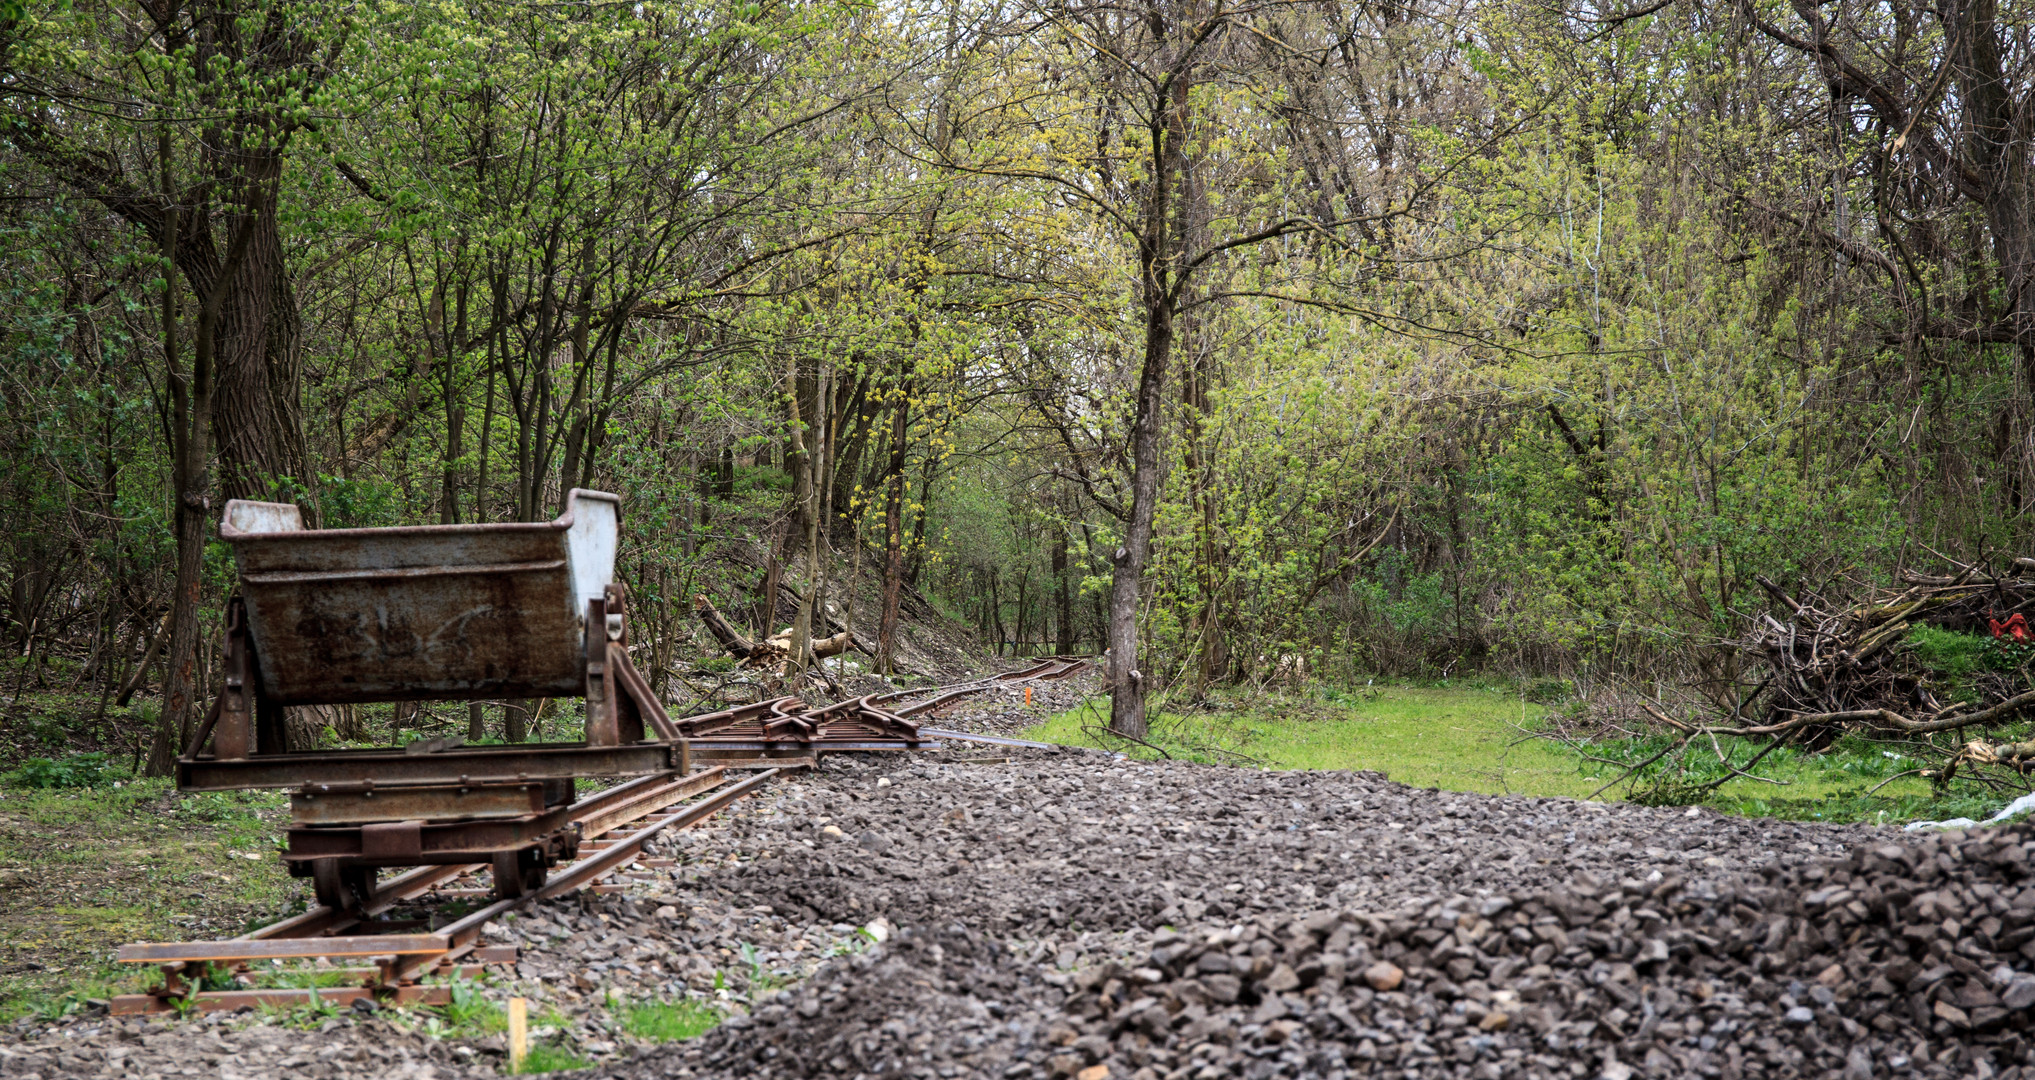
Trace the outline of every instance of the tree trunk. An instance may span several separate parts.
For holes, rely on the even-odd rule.
[[[1069,580],[1068,536],[1064,524],[1055,523],[1051,549],[1051,566],[1056,594],[1056,652],[1061,655],[1071,655],[1075,647],[1073,621],[1071,584]]]
[[[756,645],[741,635],[721,614],[704,594],[695,595],[694,605],[696,616],[728,653],[745,659],[756,649]]]
[[[829,373],[817,374],[808,401],[815,412],[802,412],[799,394],[792,397],[791,444],[801,467],[794,500],[800,504],[799,522],[803,525],[807,562],[806,580],[791,636],[786,675],[794,687],[810,663],[818,662],[811,652],[815,610],[822,601],[824,582],[821,496],[827,423],[824,413],[828,403]]]
[[[1149,561],[1160,482],[1160,430],[1164,407],[1164,384],[1174,342],[1178,277],[1188,271],[1173,264],[1190,226],[1176,201],[1176,186],[1187,182],[1186,123],[1193,81],[1188,70],[1171,71],[1170,98],[1151,120],[1152,173],[1140,223],[1141,301],[1145,312],[1146,338],[1132,431],[1132,499],[1123,541],[1114,554],[1107,629],[1110,658],[1108,676],[1112,702],[1111,730],[1138,739],[1148,735],[1145,692],[1149,681],[1138,665],[1136,619],[1143,573]]]
[[[1132,501],[1124,539],[1112,556],[1113,570],[1108,612],[1109,663],[1107,673],[1111,696],[1111,731],[1138,739],[1148,735],[1145,693],[1147,679],[1138,666],[1138,632],[1136,619],[1143,573],[1150,557],[1152,533],[1159,492],[1159,427],[1163,412],[1163,385],[1172,342],[1172,306],[1162,283],[1156,290],[1148,283],[1147,320],[1147,337],[1132,435]]]
[[[1955,43],[1949,60],[1975,136],[1966,145],[1984,182],[1983,201],[2016,344],[2021,350],[2023,386],[2035,391],[2035,206],[2035,174],[2031,174],[2024,101],[2017,109],[2003,66],[1996,0],[1953,0],[1942,8],[1942,18]]]
[[[301,322],[286,265],[273,199],[244,222],[252,232],[245,244],[245,254],[214,287],[224,289],[217,321],[218,367],[213,429],[218,448],[221,487],[226,498],[294,500],[311,492],[316,482],[308,463],[298,398],[301,375]],[[260,183],[274,184],[280,174],[280,160],[260,162]],[[314,507],[307,506],[308,525],[318,523]]]
[[[880,616],[875,664],[877,672],[886,676],[895,674],[895,642],[900,612],[903,565],[902,555],[903,529],[902,517],[906,440],[909,424],[908,407],[911,385],[907,381],[894,402],[889,442],[890,456],[886,479],[885,504],[885,552],[883,570],[883,601]]]
[[[165,369],[171,390],[173,524],[178,563],[169,622],[168,660],[161,709],[144,772],[151,777],[169,776],[188,736],[191,699],[197,688],[198,613],[202,603],[204,530],[209,508],[205,500],[212,389],[214,303],[201,300],[191,372],[186,375],[177,362],[177,212],[173,209],[164,232],[164,291],[161,315]],[[165,132],[160,147],[167,175],[169,154]]]
[[[190,732],[189,716],[192,697],[197,691],[198,615],[202,605],[204,532],[207,515],[202,497],[202,477],[194,484],[179,484],[175,517],[175,536],[178,559],[175,589],[170,616],[169,659],[161,708],[143,775],[154,777],[169,776]]]

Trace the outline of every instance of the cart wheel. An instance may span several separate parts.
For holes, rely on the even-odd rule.
[[[343,909],[345,896],[336,861],[331,859],[318,859],[311,863],[314,894],[320,904],[335,909]]]
[[[374,894],[376,871],[373,867],[340,868],[337,859],[320,859],[312,862],[312,878],[315,897],[323,905],[352,914],[359,914]]]
[[[505,851],[494,854],[492,862],[495,895],[503,900],[534,894],[544,883],[548,872],[541,859],[525,859],[525,851]]]

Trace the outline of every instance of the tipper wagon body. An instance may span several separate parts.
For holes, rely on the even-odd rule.
[[[289,788],[294,811],[285,857],[293,872],[313,877],[321,902],[341,908],[371,895],[377,868],[491,862],[499,895],[515,896],[541,885],[547,868],[574,856],[578,837],[567,816],[579,776],[625,777],[690,770],[686,745],[628,657],[625,594],[613,575],[619,536],[619,499],[608,493],[574,489],[559,517],[549,522],[310,530],[295,505],[234,500],[226,508],[220,536],[234,549],[240,590],[229,603],[223,691],[177,768],[182,789]],[[384,748],[317,751],[284,750],[284,714],[288,708],[407,701],[585,697],[585,739],[570,743],[464,746],[455,739]]]

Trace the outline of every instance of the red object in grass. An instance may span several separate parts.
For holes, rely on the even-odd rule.
[[[1993,638],[2011,637],[2018,643],[2028,643],[2031,639],[2030,628],[2024,615],[2017,612],[2004,621],[1989,618],[1988,622]]]

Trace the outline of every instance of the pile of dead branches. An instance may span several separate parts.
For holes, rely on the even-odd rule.
[[[1969,568],[1956,577],[1934,578],[1912,573],[1903,592],[1855,603],[1833,603],[1805,589],[1793,594],[1764,577],[1757,579],[1779,606],[1758,616],[1750,634],[1736,644],[1752,670],[1765,669],[1765,678],[1738,700],[1723,726],[1734,735],[1795,735],[1795,741],[1819,747],[1846,729],[1917,735],[1977,728],[2008,721],[2035,704],[2035,688],[2030,687],[2029,662],[2035,662],[2035,647],[2004,639],[2028,654],[2016,670],[1973,672],[1964,700],[1943,698],[1947,690],[1939,674],[1920,661],[1907,638],[1915,627],[1924,623],[1962,632],[1993,625],[2035,600],[2035,578],[1997,577]]]
[[[1803,586],[1791,591],[1764,577],[1757,579],[1776,605],[1754,617],[1748,634],[1724,647],[1737,653],[1735,669],[1751,675],[1725,693],[1711,693],[1701,704],[1672,707],[1639,694],[1640,709],[1679,737],[1659,755],[1627,772],[1621,781],[1694,744],[1706,743],[1728,762],[1718,740],[1736,738],[1768,742],[1768,749],[1722,779],[1745,775],[1769,750],[1786,744],[1819,751],[1847,733],[1904,743],[1931,764],[1903,775],[1922,774],[1940,789],[1957,779],[1994,789],[2026,791],[2035,768],[2035,741],[2003,737],[1996,730],[2035,711],[2035,634],[2028,629],[2028,615],[2035,610],[2035,559],[2018,559],[2002,571],[1958,563],[1948,576],[1906,572],[1898,589],[1851,589],[1849,597]],[[1913,639],[1916,628],[1925,625],[1964,634],[1989,635],[1986,666],[1950,675],[1933,667]]]

